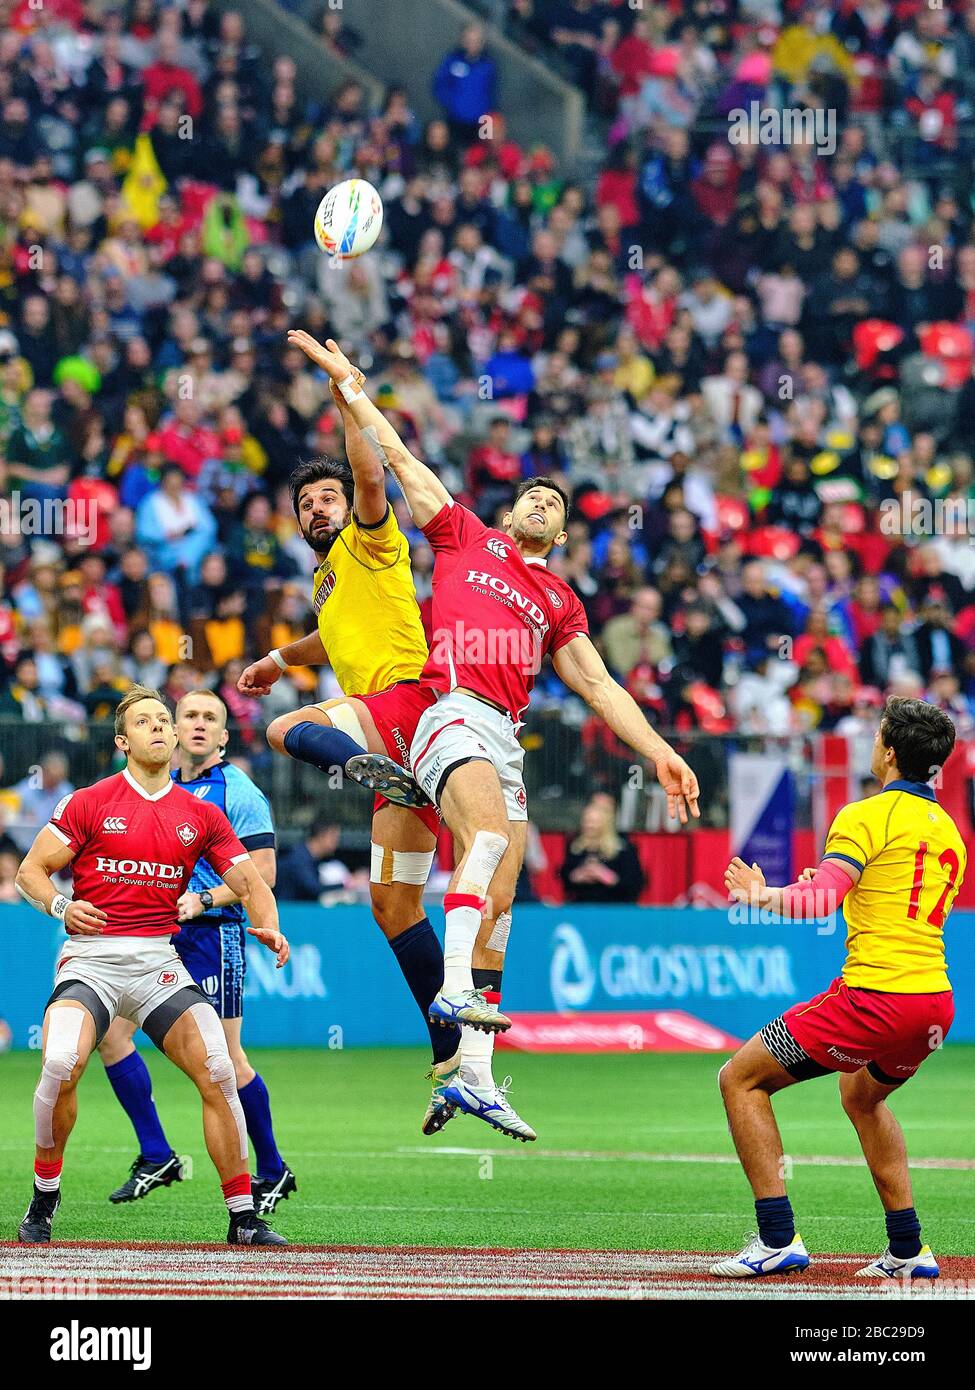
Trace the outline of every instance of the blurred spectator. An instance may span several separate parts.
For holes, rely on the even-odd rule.
[[[68,763],[64,753],[51,751],[43,756],[39,766],[9,790],[16,798],[16,810],[7,822],[7,831],[22,852],[26,852],[38,832],[50,819],[59,802],[74,791],[73,785],[68,779]]]
[[[479,124],[482,117],[494,110],[497,73],[495,61],[485,52],[485,32],[480,24],[473,22],[466,25],[462,31],[459,46],[443,58],[434,76],[432,92],[444,110],[455,140],[468,144],[480,135]]]
[[[569,842],[560,872],[567,900],[576,903],[635,902],[645,886],[645,877],[634,847],[615,827],[615,804],[608,798],[598,797],[592,799],[583,810],[579,835]]]
[[[345,887],[350,877],[349,869],[337,856],[341,830],[333,822],[317,821],[312,826],[303,841],[291,847],[279,856],[275,890],[277,898],[282,901],[318,901],[326,890]]]

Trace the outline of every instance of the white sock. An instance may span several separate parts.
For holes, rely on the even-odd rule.
[[[467,854],[456,890],[445,895],[444,994],[465,993],[473,989],[472,968],[473,951],[485,907],[485,902],[491,882],[508,846],[508,837],[494,832],[478,831]]]
[[[493,1088],[494,1084],[492,1069],[492,1062],[495,1039],[495,1033],[487,1033],[462,1025],[461,1058],[461,1079],[471,1085],[481,1088]]]
[[[477,900],[468,895],[447,894],[444,901],[445,909],[444,974],[443,992],[449,996],[473,990],[472,965],[473,951],[482,918],[482,907],[474,905]]]

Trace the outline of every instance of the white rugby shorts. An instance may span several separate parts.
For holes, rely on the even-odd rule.
[[[94,937],[72,936],[67,939],[59,955],[55,978],[55,994],[72,981],[76,981],[88,986],[104,1004],[109,1022],[119,1015],[141,1026],[154,1011],[185,989],[201,992],[182,962],[168,936],[112,936]]]
[[[514,722],[511,718],[475,697],[457,692],[440,696],[420,717],[410,749],[410,758],[413,776],[426,795],[437,805],[448,773],[459,764],[474,760],[487,760],[494,766],[500,779],[509,822],[523,822],[528,819],[527,799],[523,777],[524,750],[517,741]]]

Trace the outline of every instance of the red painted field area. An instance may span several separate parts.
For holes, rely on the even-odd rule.
[[[905,1287],[897,1282],[856,1279],[865,1257],[841,1255],[821,1257],[803,1274],[737,1282],[711,1278],[707,1271],[715,1255],[650,1251],[443,1249],[424,1247],[295,1247],[273,1254],[215,1246],[65,1244],[27,1250],[12,1244],[0,1245],[0,1297],[18,1299],[80,1298],[211,1299],[216,1298],[482,1300],[582,1299],[586,1300],[731,1299],[789,1300],[862,1299],[899,1303],[975,1297],[975,1258],[947,1258],[942,1263],[942,1279]]]

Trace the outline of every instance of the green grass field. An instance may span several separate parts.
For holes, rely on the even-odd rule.
[[[418,1132],[426,1097],[425,1054],[408,1048],[352,1051],[256,1050],[250,1056],[269,1085],[280,1147],[296,1172],[300,1191],[277,1211],[274,1224],[294,1242],[605,1249],[732,1250],[755,1224],[750,1194],[733,1156],[715,1081],[722,1057],[692,1054],[579,1056],[502,1055],[495,1073],[513,1072],[512,1102],[539,1131],[537,1145],[515,1145],[476,1120],[459,1116],[433,1141]],[[217,1181],[202,1144],[198,1100],[189,1082],[158,1054],[148,1053],[157,1104],[174,1148],[193,1160],[193,1180],[125,1206],[112,1207],[106,1195],[124,1179],[135,1150],[131,1129],[96,1061],[80,1085],[80,1116],[67,1153],[55,1240],[221,1241],[226,1224]],[[796,1160],[789,1190],[810,1251],[876,1253],[886,1244],[881,1213],[866,1167],[803,1162],[803,1157],[852,1159],[858,1152],[855,1134],[839,1107],[836,1079],[826,1078],[790,1090],[775,1099],[787,1155]],[[971,1254],[975,1238],[971,1192],[975,1129],[971,1084],[975,1047],[953,1046],[934,1056],[895,1101],[913,1160],[957,1160],[959,1165],[914,1170],[915,1197],[927,1237],[940,1255]],[[0,1056],[1,1155],[0,1239],[13,1239],[29,1195],[33,1130],[31,1099],[40,1060],[35,1052]]]

